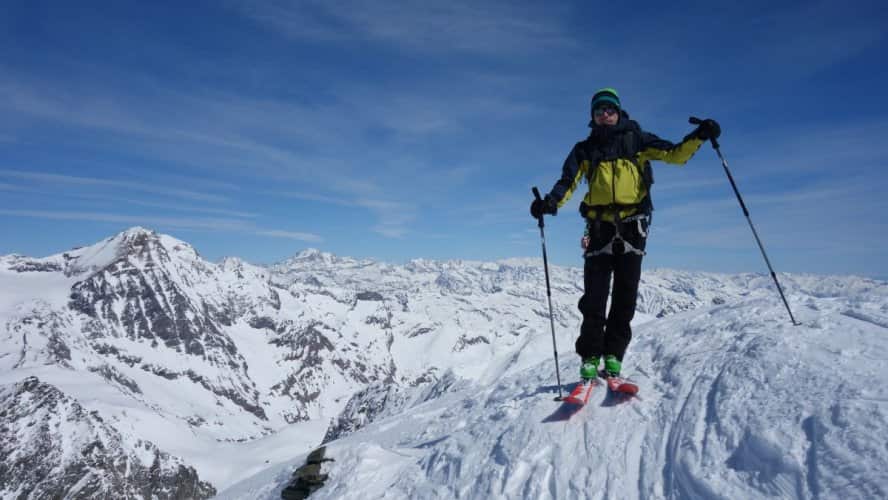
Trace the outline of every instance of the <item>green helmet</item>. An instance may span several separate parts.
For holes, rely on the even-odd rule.
[[[603,104],[611,104],[615,106],[619,109],[621,108],[619,97],[617,91],[613,88],[602,88],[593,95],[591,102],[591,111],[594,111],[595,108]]]

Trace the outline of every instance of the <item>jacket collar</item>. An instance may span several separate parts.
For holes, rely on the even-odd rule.
[[[594,120],[590,122],[590,126],[592,129],[589,137],[605,143],[615,136],[619,135],[628,130],[634,129],[638,127],[637,123],[630,119],[629,115],[625,110],[621,109],[619,122],[612,126],[600,126],[594,123]]]

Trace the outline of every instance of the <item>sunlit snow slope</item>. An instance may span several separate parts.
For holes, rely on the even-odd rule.
[[[553,397],[557,390],[551,361],[508,375],[489,385],[466,381],[447,382],[437,396],[424,389],[396,399],[404,408],[388,416],[380,409],[379,418],[358,431],[328,443],[327,456],[336,460],[323,466],[330,479],[312,498],[616,498],[857,498],[888,498],[888,311],[888,287],[884,283],[848,278],[796,277],[790,280],[792,304],[803,326],[792,326],[774,291],[762,288],[739,301],[705,307],[639,325],[626,360],[626,373],[641,385],[640,398],[620,402],[599,387],[586,407],[566,421]],[[292,470],[304,460],[302,455],[287,463],[267,470],[221,493],[218,498],[279,498]],[[562,378],[572,380],[577,364],[564,345]]]

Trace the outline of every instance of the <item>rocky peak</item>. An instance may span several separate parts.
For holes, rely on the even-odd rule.
[[[124,261],[140,266],[165,263],[174,258],[187,261],[200,260],[199,254],[188,244],[166,235],[161,235],[151,230],[140,227],[133,227],[93,245],[81,248],[62,254],[67,275],[72,276],[89,273],[94,273]]]
[[[327,265],[333,265],[338,259],[332,253],[324,252],[314,248],[309,248],[302,251],[287,261],[288,263],[305,265],[304,264],[309,263]]]
[[[358,260],[351,258],[339,256],[313,248],[309,248],[301,251],[294,256],[279,263],[271,267],[281,272],[286,272],[293,269],[302,269],[316,270],[319,268],[344,268],[363,267],[376,263],[370,259]]]
[[[217,492],[211,485],[200,480],[196,471],[177,458],[159,450],[153,443],[122,434],[103,420],[97,412],[87,410],[77,401],[53,386],[29,376],[15,385],[0,386],[0,415],[4,416],[0,431],[0,498],[39,498],[209,498]],[[131,441],[137,451],[124,445]]]

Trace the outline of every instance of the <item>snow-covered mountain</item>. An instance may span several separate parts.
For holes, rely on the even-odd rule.
[[[403,266],[348,258],[310,250],[267,269],[234,258],[208,263],[187,243],[137,227],[96,244],[45,258],[1,256],[0,266],[0,431],[18,446],[30,435],[19,430],[41,425],[41,443],[63,443],[65,451],[101,442],[102,459],[75,465],[77,454],[49,455],[34,447],[0,460],[0,497],[30,491],[73,496],[91,480],[76,470],[103,476],[110,495],[170,498],[204,497],[257,473],[267,478],[326,439],[339,467],[352,452],[347,442],[376,443],[367,460],[381,459],[411,440],[412,424],[435,430],[436,408],[486,394],[518,409],[517,418],[503,418],[502,425],[524,425],[528,439],[546,439],[532,413],[550,409],[554,374],[543,274],[538,259],[482,262],[414,260]],[[707,363],[692,365],[683,344],[691,342],[692,352],[732,353],[734,338],[755,330],[766,340],[782,319],[769,276],[713,274],[656,270],[645,273],[638,308],[639,339],[631,347],[645,398],[643,404],[616,410],[660,417],[698,393],[687,388],[688,380],[709,376]],[[886,288],[882,282],[850,277],[784,276],[783,280],[795,307],[804,308],[813,324],[836,318],[880,328],[888,327]],[[581,269],[555,267],[551,270],[557,335],[562,358],[568,360],[579,321],[576,305],[582,286]],[[425,496],[468,495],[459,481],[478,483],[468,459],[448,464],[466,472],[446,475],[456,482],[417,476],[418,486],[393,490]],[[491,419],[477,404],[448,410],[460,416],[456,427],[478,437],[488,431],[469,424]],[[120,463],[128,463],[133,471],[153,460],[151,481],[119,479]],[[20,412],[23,388],[52,396],[55,406],[38,405]],[[394,443],[376,432],[385,421],[408,430]],[[41,473],[20,478],[9,472],[22,469],[76,471],[40,480]],[[672,481],[642,496],[673,495],[687,483]],[[433,453],[461,439],[457,431],[452,437],[418,448]],[[56,429],[46,417],[57,409],[66,408],[66,424]],[[516,468],[530,459],[520,454],[499,458]],[[240,483],[241,489],[279,487],[272,479],[266,484]],[[326,491],[355,486],[333,473],[335,484]],[[493,496],[522,496],[511,490],[490,488]],[[674,464],[659,442],[657,461]],[[570,380],[576,367],[565,361],[562,378]],[[492,453],[479,437],[477,453]],[[746,446],[759,446],[754,428]],[[830,368],[814,368],[829,382]]]
[[[433,389],[417,388],[396,391],[364,390],[346,407],[352,426],[339,424],[324,452],[332,461],[321,464],[326,483],[311,499],[380,498],[686,499],[821,498],[875,499],[888,497],[888,391],[885,387],[888,353],[888,285],[868,281],[810,277],[792,280],[792,298],[801,326],[792,326],[777,298],[759,294],[646,322],[636,328],[636,343],[630,347],[627,370],[641,387],[640,397],[624,401],[599,386],[584,409],[571,416],[552,400],[556,390],[550,361],[510,373],[493,383],[443,380]],[[276,499],[305,457],[298,457],[247,479],[221,493],[218,498]]]
[[[2,419],[0,432],[0,486],[5,498],[60,498],[63,491],[65,498],[89,499],[102,498],[205,498],[216,493],[210,484],[198,480],[196,470],[182,464],[182,460],[168,455],[152,444],[122,433],[104,421],[97,411],[88,412],[77,402],[52,386],[41,382],[35,377],[28,377],[18,384],[0,387],[0,404]]]

